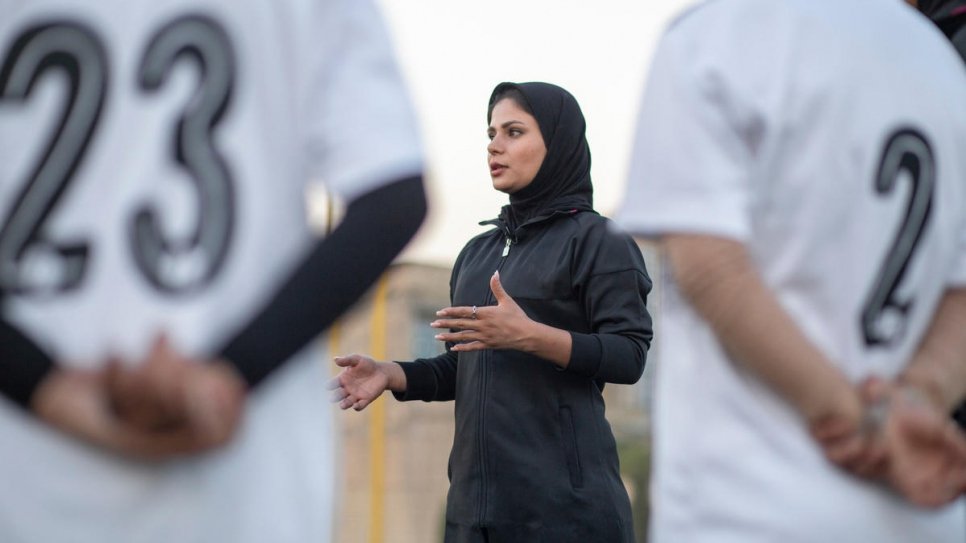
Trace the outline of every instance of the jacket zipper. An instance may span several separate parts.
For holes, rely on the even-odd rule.
[[[480,467],[481,471],[479,519],[480,528],[486,528],[487,496],[486,452],[485,431],[486,393],[487,389],[489,352],[484,350],[481,354],[480,412],[479,433]],[[512,241],[509,233],[505,233],[506,241],[496,272],[502,268],[508,255]],[[488,289],[484,302],[489,304],[496,300],[491,299],[491,293]]]

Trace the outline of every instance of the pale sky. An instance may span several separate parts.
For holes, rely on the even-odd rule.
[[[490,0],[483,2],[444,0],[379,0],[389,24],[400,63],[420,119],[428,166],[431,214],[418,236],[403,255],[403,260],[450,265],[468,238],[485,230],[476,223],[496,216],[508,197],[492,189],[486,162],[486,104],[493,86],[502,81],[549,81],[567,89],[578,99],[587,120],[596,208],[605,216],[614,213],[623,190],[640,96],[655,43],[669,19],[695,0]]]

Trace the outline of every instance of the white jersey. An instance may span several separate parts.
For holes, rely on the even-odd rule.
[[[804,333],[853,381],[872,374],[893,378],[912,357],[946,287],[966,284],[966,77],[955,51],[931,23],[899,0],[714,0],[694,8],[669,27],[654,58],[641,111],[627,198],[618,221],[635,233],[656,236],[671,232],[708,234],[744,242],[764,280]],[[761,382],[735,368],[709,328],[670,283],[663,303],[662,354],[656,377],[652,535],[654,543],[854,542],[955,543],[966,541],[966,509],[961,501],[938,511],[919,510],[883,488],[855,479],[826,461],[796,412]]]
[[[260,308],[314,243],[305,219],[304,194],[308,180],[323,180],[333,194],[345,200],[423,170],[418,131],[381,18],[370,0],[300,0],[261,2],[236,0],[0,0],[0,281],[7,292],[4,314],[61,363],[92,367],[111,353],[139,360],[158,331],[166,330],[175,347],[190,354],[209,354]],[[323,392],[324,364],[301,353],[249,398],[244,427],[229,448],[198,458],[150,466],[126,462],[81,445],[31,420],[10,403],[0,401],[0,542],[314,542],[329,541],[334,468],[330,404]]]

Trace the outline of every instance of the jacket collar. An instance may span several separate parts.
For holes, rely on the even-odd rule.
[[[562,207],[548,209],[534,216],[527,219],[520,224],[517,224],[513,217],[512,206],[506,204],[501,210],[500,215],[496,218],[478,222],[481,225],[493,225],[500,229],[506,237],[515,243],[524,238],[526,230],[535,225],[555,220],[561,217],[574,215],[582,211],[589,211],[585,209]],[[596,213],[594,210],[588,210],[591,212]]]

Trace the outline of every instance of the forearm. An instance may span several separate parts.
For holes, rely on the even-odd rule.
[[[900,382],[913,386],[924,392],[944,411],[951,412],[966,398],[966,288],[948,291],[941,301],[939,307],[923,341],[909,365],[899,377]]]
[[[737,242],[705,236],[668,236],[665,243],[676,282],[696,310],[709,324],[731,359],[765,383],[785,399],[811,423],[836,414],[857,421],[862,409],[858,395],[844,376],[804,335],[757,273],[743,245]]]
[[[421,178],[411,178],[396,182],[359,197],[348,206],[344,219],[328,237],[322,240],[263,310],[219,351],[219,355],[235,365],[249,386],[255,386],[314,337],[327,328],[373,284],[416,232],[425,216],[426,205]]]
[[[569,332],[540,323],[531,320],[526,337],[522,342],[524,351],[549,361],[561,368],[566,369],[570,363],[572,351],[572,338]]]

